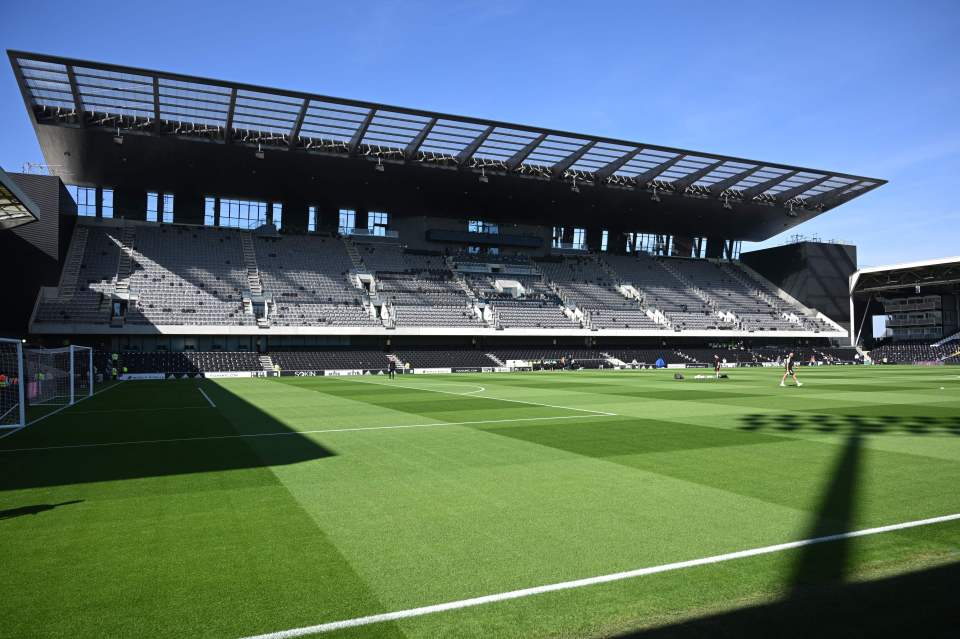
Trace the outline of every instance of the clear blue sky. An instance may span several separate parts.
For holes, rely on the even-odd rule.
[[[804,233],[855,241],[862,266],[960,254],[960,0],[935,1],[645,2],[422,1],[310,2],[49,2],[37,0],[6,5],[0,25],[0,46],[133,65],[582,132],[884,178],[891,183],[798,229]],[[7,61],[0,65],[0,120],[4,128],[0,165],[11,171],[42,157]]]

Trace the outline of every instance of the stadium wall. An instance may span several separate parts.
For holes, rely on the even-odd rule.
[[[40,288],[44,286],[57,286],[59,278],[61,262],[66,253],[77,215],[76,205],[60,179],[56,176],[14,173],[10,174],[18,185],[39,207],[37,221],[0,233],[0,253],[4,264],[3,311],[0,315],[0,334],[7,336],[23,336],[27,335],[30,316]]]
[[[800,242],[787,245],[743,253],[740,257],[741,261],[808,307],[820,311],[846,329],[850,329],[849,290],[849,278],[857,269],[857,251],[855,246],[820,242]]]

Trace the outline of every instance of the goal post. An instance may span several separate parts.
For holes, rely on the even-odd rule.
[[[26,411],[24,384],[24,369],[23,348],[21,340],[0,338],[0,430],[21,428],[25,425]]]
[[[28,349],[24,350],[25,372],[25,390],[27,405],[71,405],[93,394],[93,353],[90,347],[72,345],[67,347],[52,349]]]

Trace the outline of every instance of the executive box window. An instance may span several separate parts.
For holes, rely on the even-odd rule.
[[[356,214],[355,210],[349,209],[340,209],[339,214],[339,232],[342,234],[350,234],[356,227]]]
[[[113,218],[114,214],[113,205],[113,189],[107,188],[103,188],[101,192],[102,193],[101,212],[101,216],[108,219]]]
[[[486,222],[482,220],[468,220],[468,231],[474,233],[497,234],[499,233],[499,228],[498,224]]]
[[[77,211],[79,216],[96,216],[96,187],[87,187],[72,185],[68,185],[67,188],[77,205]]]
[[[232,228],[251,229],[264,225],[267,219],[267,202],[226,199],[220,199],[220,208],[219,226]]]
[[[368,214],[368,231],[371,235],[380,236],[385,236],[388,224],[389,216],[387,212],[370,211]]]
[[[147,192],[146,220],[150,222],[155,222],[172,223],[174,219],[174,198],[173,194],[166,193],[162,194],[154,192]]]
[[[282,204],[277,202],[271,204],[272,210],[272,218],[273,224],[277,230],[280,230],[282,226]]]

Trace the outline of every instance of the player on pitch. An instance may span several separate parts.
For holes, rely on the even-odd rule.
[[[790,352],[785,363],[785,371],[780,384],[781,388],[785,386],[785,382],[788,376],[792,376],[793,379],[798,387],[802,386],[802,384],[798,379],[794,370],[795,362],[795,356],[794,352]]]

